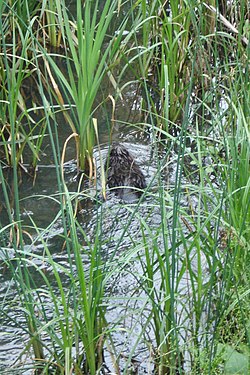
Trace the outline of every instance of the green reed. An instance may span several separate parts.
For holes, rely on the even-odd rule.
[[[14,167],[14,156],[17,160],[17,164],[22,165],[30,161],[24,157],[27,151],[31,153],[32,165],[34,168],[38,160],[42,141],[44,137],[46,127],[42,124],[42,120],[36,123],[34,114],[37,108],[34,108],[26,96],[25,89],[26,85],[30,85],[30,82],[35,83],[34,79],[36,75],[37,67],[34,62],[34,56],[30,57],[30,52],[32,49],[32,29],[36,21],[35,17],[29,18],[29,22],[25,19],[19,18],[22,16],[14,9],[6,7],[2,9],[4,15],[1,19],[0,28],[3,36],[2,41],[1,70],[1,94],[0,143],[6,163],[10,166]],[[13,154],[13,141],[15,145],[16,150]],[[34,48],[33,53],[37,54]]]
[[[13,279],[16,288],[20,303],[19,307],[21,306],[23,310],[27,325],[24,331],[28,331],[31,338],[30,345],[33,349],[34,354],[36,358],[43,360],[44,357],[43,348],[41,344],[38,330],[36,322],[36,317],[35,308],[31,294],[32,282],[26,262],[27,260],[24,254],[24,247],[23,230],[21,221],[19,195],[18,162],[14,129],[14,114],[10,116],[11,128],[11,150],[13,178],[13,197],[8,194],[7,182],[5,179],[1,163],[0,168],[1,186],[3,190],[4,198],[4,206],[6,207],[8,222],[7,226],[4,226],[1,230],[5,235],[1,239],[1,250],[5,250],[5,261],[11,272]],[[8,255],[10,245],[14,252],[14,261]],[[4,301],[1,310],[2,317],[6,315]]]
[[[22,327],[29,337],[20,356],[28,352],[33,348],[34,356],[33,363],[28,361],[25,368],[33,367],[39,373],[47,373],[51,371],[64,374],[70,374],[74,368],[79,374],[84,373],[96,374],[103,362],[103,347],[108,334],[106,329],[104,296],[105,278],[101,256],[101,245],[102,241],[100,228],[102,220],[100,215],[94,243],[87,242],[86,247],[81,243],[87,239],[87,234],[82,230],[75,216],[75,210],[72,205],[78,197],[69,193],[63,179],[57,158],[58,152],[58,145],[55,141],[55,128],[51,126],[49,117],[47,117],[49,132],[57,171],[59,194],[53,198],[39,197],[45,199],[52,199],[58,203],[58,210],[52,222],[45,228],[39,228],[30,216],[30,226],[22,225],[20,214],[14,216],[18,222],[13,222],[12,226],[19,239],[14,241],[11,245],[15,250],[15,258],[9,258],[7,250],[4,262],[10,271],[20,297],[16,301],[18,308],[22,310],[27,325]],[[58,220],[62,221],[64,232],[62,239],[65,243],[68,262],[68,267],[60,265],[54,257],[47,245],[46,237],[53,230],[53,226]],[[1,166],[1,176],[5,193],[5,203],[10,216],[12,207],[8,199],[7,189]],[[23,233],[33,232],[31,244],[24,246]],[[14,181],[15,187],[17,207],[15,211],[19,211],[18,183]],[[43,244],[44,251],[39,254],[33,250],[39,243]],[[3,303],[1,310],[7,320],[8,316]],[[8,233],[9,226],[5,226],[1,231]],[[44,264],[45,269],[41,268],[37,262]],[[50,306],[54,308],[51,316]],[[17,173],[16,165],[13,173]],[[12,223],[12,215],[9,219]],[[70,222],[70,230],[67,229]],[[44,350],[47,354],[45,359]],[[17,320],[15,325],[19,326]]]
[[[225,79],[222,83],[218,78],[218,73],[210,65],[208,60],[211,56],[203,54],[203,70],[197,69],[196,60],[208,39],[193,36],[196,46],[188,51],[194,56],[192,70],[188,63],[185,68],[193,71],[193,78],[186,87],[193,90],[199,77],[203,97],[197,95],[198,109],[192,125],[196,128],[193,132],[188,129],[187,121],[190,112],[186,109],[181,127],[182,138],[176,137],[176,146],[179,150],[177,160],[177,178],[172,192],[174,196],[172,205],[168,208],[169,213],[162,216],[163,227],[168,216],[173,217],[169,224],[173,229],[172,235],[166,228],[158,231],[159,235],[154,235],[151,229],[144,223],[142,227],[146,257],[146,264],[141,257],[145,276],[140,286],[147,292],[152,308],[151,323],[154,327],[155,339],[159,350],[158,363],[158,371],[175,372],[175,365],[182,362],[182,357],[187,350],[191,354],[191,369],[198,372],[205,368],[211,374],[218,364],[226,358],[225,369],[229,366],[228,357],[223,356],[221,350],[217,350],[222,340],[220,336],[223,323],[228,317],[225,312],[226,306],[237,300],[237,294],[240,290],[238,280],[244,280],[245,299],[239,299],[239,305],[243,307],[246,303],[248,274],[246,268],[248,264],[249,202],[249,165],[249,108],[246,104],[249,99],[248,80],[242,77],[243,70],[248,75],[248,68],[245,63],[249,54],[244,46],[239,50],[234,63],[226,58],[227,64],[220,66],[221,72],[227,71],[223,77],[229,74],[230,67],[235,64],[234,81],[232,85]],[[176,352],[176,340],[180,340],[180,334],[173,324],[176,320],[167,319],[175,309],[175,302],[183,303],[183,310],[190,328],[191,336],[185,345],[180,344],[177,357],[173,357],[171,349]],[[222,47],[227,57],[232,45],[228,43],[229,34],[218,32],[219,40],[215,34],[207,36],[212,47],[210,51],[218,59]],[[188,273],[188,309],[177,293],[171,301],[171,285],[177,288],[184,274]],[[169,71],[170,59],[162,67],[165,98],[167,102],[174,91],[170,81],[173,77]],[[151,113],[152,123],[160,122],[168,124],[172,117],[170,111],[178,112],[173,105],[165,105],[163,118],[157,118]],[[246,326],[248,321],[243,310],[238,317],[241,324],[241,332],[249,344]],[[167,254],[161,253],[156,244],[160,234],[166,234]],[[206,332],[213,332],[210,337],[202,334],[204,311],[208,311]],[[173,139],[167,131],[168,127],[163,127],[162,133],[170,145]],[[147,86],[146,91],[147,103],[145,108],[150,108],[151,100],[151,92]],[[186,209],[177,204],[186,195],[189,202]],[[195,15],[191,8],[188,23],[195,22]],[[198,28],[204,30],[204,24],[209,21],[201,18]],[[178,36],[178,29],[166,38],[170,44],[172,34]],[[207,266],[209,276],[204,277],[204,261]],[[193,138],[191,150],[184,144]],[[162,284],[157,282],[157,269],[161,275]],[[166,205],[161,198],[162,213],[166,211]],[[165,279],[166,283],[164,291],[165,298],[160,296]],[[189,178],[187,184],[179,183],[185,176]],[[214,32],[213,23],[210,18],[209,31]],[[223,111],[221,107],[225,100],[227,109]],[[217,303],[217,311],[212,310],[213,303]],[[192,203],[194,196],[197,201],[195,208]],[[173,285],[166,281],[172,276]],[[177,75],[176,80],[181,81],[181,75]],[[211,164],[204,164],[207,157]],[[186,97],[183,103],[190,104]],[[173,270],[178,270],[174,280],[174,274]],[[167,55],[166,51],[162,54],[164,59]],[[208,354],[210,362],[205,362]],[[145,231],[149,236],[150,242],[145,235]],[[194,182],[198,175],[199,182]],[[216,83],[212,84],[212,76]],[[229,83],[229,89],[224,87]],[[174,206],[176,210],[171,215]],[[225,97],[221,94],[224,89]],[[214,136],[219,132],[220,137]],[[231,94],[229,100],[228,90]]]
[[[61,10],[62,5],[61,3],[55,0],[48,0],[43,8],[45,12],[46,18],[43,23],[43,27],[46,32],[48,29],[49,43],[54,47],[58,47],[60,46],[61,38],[61,34],[58,23],[58,16],[57,14],[62,12],[62,8]]]
[[[3,13],[1,13],[7,21],[10,28],[6,30],[8,34],[16,28],[21,30],[23,34],[27,29],[30,22],[31,18],[33,18],[37,11],[39,4],[34,0],[30,0],[28,3],[26,0],[22,0],[17,2],[11,0],[7,0],[1,3]]]
[[[57,64],[50,59],[56,78],[60,81],[64,91],[69,96],[72,118],[67,117],[73,133],[77,133],[77,157],[80,169],[88,171],[91,176],[93,172],[93,147],[95,143],[95,131],[93,123],[94,108],[95,100],[103,78],[108,69],[108,66],[119,47],[122,35],[122,30],[121,28],[116,36],[107,37],[108,29],[115,14],[117,6],[117,1],[106,1],[100,15],[98,12],[99,1],[94,4],[90,1],[86,1],[82,10],[82,2],[77,0],[77,13],[76,20],[70,19],[65,6],[63,6],[60,20],[63,41],[69,48],[66,57],[67,75],[59,68]],[[61,98],[59,97],[60,104],[62,104]]]
[[[249,341],[249,155],[249,69],[247,63],[249,51],[241,41],[241,35],[231,34],[217,30],[206,36],[198,31],[203,30],[206,19],[201,19],[193,36],[195,43],[187,48],[187,30],[197,21],[192,2],[185,2],[179,15],[169,20],[165,8],[160,8],[161,23],[154,30],[153,51],[161,40],[161,74],[156,75],[156,86],[164,91],[163,110],[158,114],[152,104],[150,87],[145,84],[145,105],[150,120],[145,126],[150,129],[157,173],[152,178],[158,185],[149,184],[148,190],[136,205],[119,203],[121,211],[127,210],[130,214],[108,259],[102,252],[116,240],[112,233],[107,240],[104,232],[107,204],[99,201],[96,207],[96,226],[93,237],[84,230],[75,214],[75,201],[80,200],[85,205],[84,194],[69,192],[62,174],[56,112],[56,107],[52,105],[53,89],[45,96],[43,81],[46,73],[38,72],[38,81],[57,177],[57,196],[43,198],[57,200],[58,209],[52,222],[45,228],[37,228],[36,220],[30,219],[30,227],[24,226],[21,220],[17,170],[18,163],[15,133],[17,105],[11,97],[18,99],[11,87],[11,73],[9,68],[0,71],[6,81],[11,105],[7,111],[10,125],[14,188],[14,211],[1,163],[0,176],[7,214],[8,224],[1,227],[0,234],[6,246],[10,226],[13,233],[12,247],[15,252],[14,260],[6,255],[5,263],[9,268],[18,292],[17,306],[22,308],[26,321],[23,328],[30,338],[22,353],[27,353],[32,346],[35,356],[34,361],[27,365],[45,374],[51,371],[67,375],[73,372],[94,374],[102,369],[106,344],[110,350],[115,371],[120,372],[121,360],[125,358],[125,373],[129,373],[129,367],[143,344],[148,354],[149,370],[159,374],[192,373],[227,373],[234,368],[237,373],[248,373]],[[107,55],[100,53],[108,26],[110,8],[105,8],[106,16],[97,22],[97,7],[93,13],[93,23],[89,24],[90,4],[86,4],[83,15],[78,1],[78,24],[70,23],[66,8],[61,16],[63,38],[69,42],[71,62],[66,62],[69,72],[69,82],[50,56],[45,55],[54,70],[55,76],[61,83],[67,100],[72,99],[72,131],[88,138],[78,150],[87,149],[92,140],[90,133],[94,99],[106,68],[105,60],[110,52],[119,50],[119,36],[115,49],[110,48]],[[128,60],[132,49],[127,50],[126,62],[130,65],[138,61],[143,80],[147,78],[152,56],[148,44],[151,39],[148,14],[156,21],[158,16],[157,3],[152,1],[152,12],[148,13],[147,2],[139,2],[142,8],[122,48],[125,57],[127,47],[135,35],[135,56]],[[48,246],[47,237],[59,219],[64,231],[58,238],[65,246],[67,265],[62,265]],[[135,283],[120,302],[112,294],[116,279],[123,272],[132,273]],[[184,99],[178,90],[177,102],[169,106],[170,98],[176,88],[184,87],[182,77],[170,70],[171,64],[186,63],[187,51],[194,57],[181,72],[189,70],[190,75],[186,76]],[[122,330],[133,338],[140,323],[141,329],[127,356],[113,344],[115,331]],[[201,56],[206,70],[197,69],[197,57],[208,41],[216,66],[210,65],[210,55]],[[121,307],[122,314],[111,324],[107,320],[107,310]],[[140,236],[129,235],[130,225],[135,217],[139,220]],[[138,44],[137,30],[143,28],[144,53],[136,52]],[[179,131],[175,137],[167,131],[171,119]],[[24,246],[24,230],[34,233],[29,245]],[[113,223],[120,220],[120,211],[111,207]],[[43,254],[32,250],[40,243],[44,246]],[[151,124],[164,123],[159,142],[159,128]],[[159,213],[160,223],[154,223],[154,209]],[[128,328],[125,323],[129,317],[134,317],[134,323]],[[3,302],[1,310],[9,320],[7,308]],[[16,68],[17,86],[23,76]],[[121,250],[128,237],[132,240],[130,245]],[[184,56],[175,48],[184,45]],[[96,34],[99,27],[103,35],[99,40]],[[169,2],[174,16],[176,4]],[[9,56],[5,46],[4,65]],[[90,97],[80,96],[84,88]],[[45,269],[40,268],[38,261],[45,263]],[[243,32],[244,24],[241,18],[239,25]],[[86,119],[82,108],[88,109]],[[91,90],[91,78],[96,86]],[[162,158],[161,150],[167,151]],[[198,78],[200,86],[196,87]]]
[[[189,2],[177,1],[166,2],[158,1],[153,1],[149,3],[145,1],[139,1],[133,11],[134,37],[138,52],[137,59],[133,57],[130,62],[139,60],[139,69],[138,76],[147,83],[147,89],[153,93],[151,101],[151,110],[157,112],[160,106],[163,112],[166,107],[169,113],[167,120],[175,122],[183,117],[185,103],[187,98],[186,94],[191,72],[191,63],[188,58],[189,46],[191,43],[190,33],[192,8]],[[164,90],[166,83],[166,78],[168,82],[168,97]],[[137,28],[142,33],[138,35],[136,32]],[[167,131],[166,123],[158,126],[164,126]],[[166,113],[161,113],[166,119]]]

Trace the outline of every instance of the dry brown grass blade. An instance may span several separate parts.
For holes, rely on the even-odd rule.
[[[112,112],[111,121],[112,125],[111,126],[111,130],[110,135],[111,133],[111,139],[112,137],[113,129],[115,122],[115,104],[116,106],[115,100],[111,94],[110,96],[109,94],[108,99],[110,99],[112,103]]]
[[[75,138],[75,142],[77,146],[78,144],[78,134],[76,133],[72,133],[66,140],[64,143],[63,149],[62,152],[61,163],[61,167],[62,179],[65,184],[64,175],[64,170],[63,166],[65,158],[66,152],[66,148],[68,143],[71,139],[72,138],[74,137]]]
[[[69,124],[71,128],[73,133],[77,133],[76,129],[69,115],[65,110],[65,104],[62,95],[56,82],[51,72],[51,70],[48,61],[45,59],[44,58],[45,65],[49,76],[55,93],[58,99],[58,101],[63,110],[63,114],[66,120]]]
[[[238,35],[239,33],[239,32],[236,27],[232,25],[233,24],[229,22],[216,8],[211,5],[204,3],[203,3],[205,7],[215,14],[217,15],[217,16],[225,26],[233,32]],[[241,36],[241,39],[243,43],[248,47],[249,41],[245,36]]]

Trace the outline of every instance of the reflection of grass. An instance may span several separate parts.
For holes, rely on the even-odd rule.
[[[51,118],[55,118],[55,108],[44,93],[43,74],[39,85],[58,182],[58,196],[49,197],[58,203],[58,212],[53,222],[46,228],[37,228],[35,219],[30,218],[30,227],[37,232],[32,239],[26,235],[29,230],[21,221],[17,169],[21,154],[16,146],[17,132],[23,131],[21,118],[17,114],[23,100],[19,95],[27,60],[25,50],[29,45],[24,33],[20,59],[9,61],[11,55],[5,43],[0,72],[6,87],[2,97],[1,118],[9,119],[8,133],[3,140],[7,159],[9,152],[7,137],[12,136],[11,160],[14,179],[12,200],[4,175],[3,164],[0,162],[0,178],[9,225],[0,229],[1,246],[6,248],[4,262],[11,272],[18,293],[14,302],[25,319],[22,328],[29,338],[23,352],[27,354],[32,346],[35,359],[29,366],[42,372],[94,374],[101,369],[108,352],[115,373],[119,373],[124,362],[125,373],[138,364],[136,357],[142,348],[147,352],[147,368],[159,374],[193,373],[202,374],[242,372],[247,373],[246,359],[249,354],[249,235],[250,231],[249,188],[249,87],[247,59],[249,53],[239,41],[237,52],[232,46],[238,42],[224,31],[218,35],[211,31],[209,49],[202,59],[207,69],[203,71],[197,70],[197,61],[189,62],[190,75],[185,84],[187,89],[183,98],[178,88],[182,85],[179,62],[184,67],[186,58],[197,55],[205,47],[208,37],[195,32],[193,37],[198,49],[186,44],[181,58],[179,49],[180,38],[188,35],[179,27],[187,22],[189,31],[197,13],[186,14],[191,5],[187,2],[177,18],[168,23],[163,11],[164,44],[160,52],[162,75],[156,75],[156,87],[164,91],[163,99],[169,104],[175,88],[183,116],[179,116],[179,106],[175,112],[175,104],[165,105],[160,115],[152,109],[151,90],[145,84],[145,95],[152,143],[155,150],[153,163],[157,166],[154,181],[139,204],[120,203],[120,209],[101,201],[93,209],[95,227],[88,224],[84,230],[74,210],[75,201],[81,200],[82,208],[90,196],[84,192],[69,193],[61,169],[58,130],[51,127]],[[98,55],[112,15],[107,11],[117,3],[107,2],[102,21],[90,23],[90,4],[86,5],[83,24],[79,0],[77,23],[70,23],[64,7],[61,16],[62,36],[69,45],[71,59],[66,62],[69,72],[69,81],[49,56],[46,65],[50,74],[49,63],[54,70],[55,80],[61,81],[65,96],[69,95],[77,110],[72,110],[71,128],[78,134],[80,152],[86,151],[82,166],[91,155],[95,130],[92,122],[93,101],[102,80],[108,56],[119,49],[119,37],[113,50],[111,44],[102,55]],[[142,18],[152,14],[147,12],[147,2],[138,2],[138,19],[122,47],[124,55],[131,66],[139,60],[139,71],[146,80],[154,56],[148,46],[140,56],[137,42],[124,53],[128,45],[142,27],[144,44],[150,41],[150,18],[144,23]],[[47,238],[58,219],[62,221],[65,263],[50,251]],[[178,121],[176,137],[169,133],[167,126],[160,127],[151,125]],[[3,300],[0,310],[8,321],[14,317]],[[118,289],[120,280],[124,281],[126,291],[114,296],[109,294]],[[117,345],[117,331],[123,337],[125,346]],[[119,311],[111,323],[107,318],[114,309]],[[31,112],[23,105],[22,121]],[[8,245],[15,250],[15,258],[9,257]],[[205,32],[204,20],[200,19],[199,31]],[[160,153],[167,145],[171,148],[164,157]],[[27,142],[32,138],[32,131],[24,136]],[[31,242],[31,246],[24,246],[24,237]],[[216,70],[210,65],[210,58],[216,62]],[[44,251],[40,253],[36,247],[42,243]],[[133,223],[138,223],[136,235],[133,231]],[[115,230],[116,223],[120,225],[118,237]],[[136,51],[129,61],[130,50]],[[169,53],[172,44],[173,62]],[[101,38],[96,37],[100,26]],[[152,2],[155,12],[158,3]],[[170,69],[174,62],[177,71]],[[168,168],[175,174],[168,176]],[[245,367],[237,367],[237,360]],[[201,82],[195,88],[198,76]],[[153,32],[159,32],[160,24]],[[12,291],[7,290],[6,299]],[[153,47],[158,47],[156,39]],[[128,66],[124,66],[123,76]],[[127,217],[122,221],[121,214]]]

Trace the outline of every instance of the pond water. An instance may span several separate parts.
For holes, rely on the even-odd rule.
[[[107,290],[110,294],[107,315],[108,323],[116,322],[116,328],[113,335],[113,341],[124,360],[124,367],[132,348],[136,345],[135,357],[133,361],[134,372],[140,374],[149,374],[153,369],[150,351],[146,344],[145,339],[140,339],[143,326],[147,318],[146,297],[143,292],[138,290],[138,277],[144,274],[138,256],[143,250],[143,246],[134,253],[135,243],[142,244],[140,221],[136,215],[131,216],[138,202],[134,197],[128,196],[121,201],[114,193],[108,193],[107,200],[100,206],[95,204],[90,195],[94,194],[90,186],[85,186],[89,198],[83,198],[81,203],[82,209],[77,216],[90,241],[94,238],[97,221],[98,210],[102,209],[104,213],[102,232],[106,240],[102,249],[103,257],[119,263],[119,258],[127,256],[128,260],[124,269],[110,278]],[[141,117],[137,88],[136,84],[131,84],[123,94],[124,101],[117,103],[115,115],[117,120],[111,140],[121,142],[133,156],[143,172],[149,185],[148,194],[140,203],[136,210],[140,217],[144,217],[152,231],[160,227],[162,218],[158,203],[157,187],[160,178],[166,186],[171,187],[175,185],[176,161],[174,151],[171,156],[173,160],[169,165],[161,154],[161,172],[154,156],[149,134],[145,130],[131,127],[127,123],[133,124],[140,121]],[[45,228],[55,221],[44,238],[53,256],[53,260],[68,269],[68,256],[63,249],[63,243],[58,238],[63,232],[62,221],[55,219],[60,208],[56,200],[58,192],[57,181],[49,139],[44,147],[46,154],[39,163],[35,184],[30,177],[23,175],[20,187],[20,207],[23,224],[31,236],[36,237],[35,229],[30,228],[32,218],[39,228]],[[25,327],[26,323],[23,312],[20,308],[18,292],[11,277],[10,271],[1,264],[0,285],[0,305],[3,309],[4,313],[0,326],[0,374],[32,374],[26,363],[30,363],[30,358],[22,353],[28,341],[28,337]],[[75,159],[75,148],[72,141],[67,148],[66,159],[64,165],[64,174],[66,183],[70,192],[75,192],[78,186],[77,169]],[[98,111],[98,126],[101,145],[101,155],[105,160],[109,147],[109,139],[107,119],[111,117],[111,108],[104,113]],[[66,139],[70,134],[70,128],[61,117],[60,122],[60,141],[62,146]],[[31,247],[27,245],[27,253],[43,255],[44,249],[42,243],[36,242],[36,246]],[[9,258],[15,255],[11,248],[0,248],[0,259],[5,259],[7,253]],[[43,262],[36,259],[32,259],[40,269],[44,268],[47,273],[53,272]],[[94,153],[98,172],[99,171],[100,157],[97,147]],[[187,291],[187,278],[183,276],[183,283],[180,283],[180,290]],[[106,364],[111,367],[111,359],[107,349],[105,356]],[[4,226],[6,213],[3,210],[0,217]],[[153,337],[152,328],[147,330],[148,340]],[[162,238],[158,237],[159,249],[162,245]],[[39,284],[39,274],[34,274],[34,277]],[[48,303],[47,307],[48,313],[52,306]],[[105,81],[105,91],[109,82]],[[180,316],[183,311],[180,304]],[[127,225],[126,234],[123,230]],[[3,202],[2,190],[0,196]],[[11,172],[9,178],[11,186]],[[168,224],[171,226],[171,217]],[[31,272],[35,271],[31,266]],[[188,203],[183,201],[184,205]]]
[[[137,346],[133,363],[136,373],[145,374],[152,370],[152,358],[149,358],[149,352],[144,340],[139,340],[147,316],[145,304],[146,298],[143,292],[138,290],[138,277],[143,275],[143,271],[138,257],[138,253],[142,254],[143,248],[134,252],[135,243],[141,244],[141,234],[140,221],[136,215],[131,219],[131,212],[137,204],[137,200],[122,200],[110,192],[107,196],[107,200],[100,206],[96,205],[90,198],[81,200],[82,210],[78,213],[78,218],[90,241],[94,238],[98,211],[102,209],[104,216],[102,230],[104,238],[102,250],[103,257],[108,260],[112,257],[113,261],[119,263],[119,257],[128,256],[126,267],[110,278],[106,293],[110,293],[109,306],[106,317],[109,323],[116,322],[116,328],[113,335],[113,341],[124,360],[124,366],[130,354],[131,347]],[[1,274],[0,304],[4,307],[5,316],[1,323],[0,348],[0,372],[8,374],[11,368],[11,373],[24,374],[31,374],[29,370],[25,368],[30,359],[23,356],[19,357],[28,339],[24,329],[26,323],[19,305],[17,291],[11,277],[8,269],[3,268]],[[58,204],[49,198],[58,192],[54,165],[40,164],[35,183],[32,187],[32,180],[24,178],[20,186],[21,208],[23,223],[30,225],[30,216],[39,228],[46,228],[55,218],[59,209]],[[161,225],[161,215],[157,200],[157,166],[153,159],[149,139],[133,128],[124,126],[122,132],[120,126],[114,134],[114,139],[122,143],[136,159],[146,178],[147,184],[151,184],[148,196],[142,200],[137,209],[137,213],[146,220],[152,231]],[[53,260],[68,269],[68,256],[62,247],[62,242],[57,238],[63,231],[61,220],[56,220],[50,230],[45,236],[46,242],[53,254]],[[65,179],[70,191],[75,192],[78,183],[76,163],[74,159],[74,148],[68,149],[67,154],[69,160],[65,162]],[[174,162],[170,169],[171,173],[166,175],[168,186],[174,186],[175,181],[175,167]],[[40,255],[44,253],[43,245],[38,243],[34,248],[27,247],[27,252]],[[105,130],[103,133],[101,153],[104,160],[107,154],[109,145],[105,142]],[[45,269],[47,273],[53,271],[44,265],[41,260],[33,259],[37,266]],[[4,258],[7,251],[10,258],[12,249],[1,249],[0,256]],[[107,350],[105,357],[108,367],[112,368],[111,359]],[[99,164],[99,153],[97,148],[94,152],[97,168]],[[186,290],[187,285],[185,276],[179,288]],[[148,338],[154,337],[149,327],[147,331]],[[129,221],[130,223],[124,235],[124,229]],[[158,238],[159,246],[162,246],[162,239]],[[39,281],[39,275],[34,275],[37,282]],[[65,139],[65,131],[62,135],[62,139]],[[48,304],[46,309],[53,307]],[[154,192],[151,197],[150,192]],[[31,230],[31,235],[35,235]]]
[[[81,209],[78,214],[78,219],[90,242],[94,239],[98,213],[99,209],[103,211],[102,232],[105,239],[101,250],[103,258],[119,263],[119,259],[127,256],[126,267],[110,278],[107,287],[107,292],[109,296],[109,306],[106,317],[110,324],[115,323],[116,327],[113,336],[113,341],[121,355],[121,367],[123,362],[125,366],[132,347],[136,346],[135,356],[133,360],[134,371],[139,374],[150,373],[153,362],[144,339],[140,338],[147,316],[146,297],[143,292],[138,290],[138,277],[142,276],[143,270],[138,254],[143,258],[143,248],[141,238],[141,223],[136,215],[131,215],[138,203],[138,199],[129,195],[122,200],[113,193],[108,191],[107,200],[100,205],[96,205],[91,197],[95,192],[88,184],[84,186],[89,197],[83,197],[81,203]],[[20,187],[20,206],[23,223],[33,238],[37,235],[33,229],[29,227],[32,219],[39,228],[47,228],[54,220],[54,223],[44,237],[56,263],[68,269],[68,256],[63,248],[63,243],[58,236],[63,233],[63,227],[60,218],[55,220],[60,208],[58,204],[54,199],[58,192],[56,175],[49,146],[45,146],[47,156],[39,163],[38,171],[34,186],[31,178],[23,175]],[[125,97],[125,102],[117,106],[116,111],[117,123],[114,128],[113,141],[117,141],[124,145],[134,157],[146,177],[146,181],[149,186],[148,195],[142,199],[136,210],[137,214],[146,220],[153,233],[161,226],[161,214],[158,202],[158,166],[148,134],[143,130],[126,125],[121,121],[132,123],[140,120],[140,112],[135,104],[138,97],[136,88],[132,86]],[[9,270],[1,265],[0,286],[0,305],[5,308],[0,330],[0,373],[31,374],[27,365],[31,359],[22,354],[29,337],[25,330],[26,321],[18,303],[19,298]],[[72,142],[67,149],[67,158],[64,164],[64,174],[66,183],[70,192],[76,192],[78,184],[77,171],[74,146]],[[161,154],[161,167],[160,178],[169,189],[175,185],[176,169],[175,155],[173,151],[171,156],[173,160],[164,171],[163,167],[167,160]],[[98,119],[102,157],[104,161],[109,150],[106,117],[100,114]],[[43,245],[38,241],[34,247],[27,246],[27,253],[35,255],[44,255]],[[60,139],[62,146],[69,133],[68,125],[62,119],[60,123],[61,128]],[[41,260],[34,258],[35,264],[49,274],[52,270]],[[98,149],[95,148],[94,155],[97,167],[97,190],[98,188],[100,157]],[[5,259],[7,252],[10,259],[14,255],[13,249],[2,249],[0,251],[0,258]],[[187,278],[185,274],[179,290],[184,295],[187,290]],[[113,368],[108,349],[105,354],[105,360],[109,368]],[[43,282],[31,266],[31,271],[38,284]],[[148,339],[155,337],[149,325],[147,332]],[[163,247],[162,238],[158,237],[159,248]],[[180,316],[184,314],[180,303]],[[48,312],[52,307],[48,302],[47,308]],[[140,248],[134,251],[137,243]],[[171,226],[171,217],[168,224]],[[11,173],[9,178],[11,183]]]
[[[0,323],[0,373],[30,374],[30,370],[26,369],[26,362],[30,360],[24,356],[19,357],[24,349],[28,338],[25,328],[26,323],[18,302],[18,294],[9,270],[2,263],[0,278],[0,304],[3,308],[4,315]],[[39,228],[46,228],[55,218],[58,213],[59,207],[58,203],[53,198],[58,192],[56,175],[49,143],[44,146],[46,155],[39,164],[34,186],[31,178],[23,173],[20,188],[20,207],[23,224],[31,236],[35,237],[35,230],[31,228],[31,218]],[[114,128],[113,141],[119,141],[126,147],[135,158],[146,177],[147,183],[154,179],[157,169],[152,160],[148,137],[143,131],[127,126],[126,122],[134,123],[139,118],[140,114],[135,103],[138,98],[135,87],[131,86],[126,95],[124,102],[116,107],[116,117],[118,121]],[[107,202],[103,202],[106,217],[104,221],[103,233],[109,239],[101,251],[108,258],[113,251],[130,216],[129,205],[137,205],[136,200],[127,202],[119,200],[114,193],[108,193]],[[115,278],[115,287],[112,286],[114,279],[109,282],[112,287],[112,297],[117,307],[108,311],[108,319],[115,322],[120,314],[126,307],[128,296],[134,291],[135,279],[133,275],[138,273],[139,264],[132,259],[130,269]],[[63,231],[61,220],[56,220],[50,230],[46,235],[46,242],[53,254],[53,258],[57,263],[67,267],[68,256],[62,249],[62,242],[58,241],[58,237]],[[90,239],[95,230],[98,207],[91,199],[85,199],[81,202],[83,208],[80,212],[78,218]],[[75,155],[75,149],[72,142],[67,149],[67,159],[64,165],[64,177],[70,192],[76,191],[78,183],[76,163],[74,159]],[[128,232],[119,245],[116,257],[130,249],[132,237],[137,238],[140,232],[139,221],[134,217],[130,224]],[[108,150],[107,113],[104,117],[99,116],[98,121],[102,155],[105,160]],[[122,321],[123,330],[118,329],[114,339],[118,347],[125,345],[121,351],[126,352],[126,347],[129,348],[131,344],[128,333],[122,333],[126,323]],[[70,133],[68,125],[63,123],[63,117],[60,121],[60,140],[62,145]],[[27,252],[40,255],[44,253],[43,245],[38,243],[32,247],[27,245]],[[152,211],[150,198],[141,202],[139,209],[142,213]],[[0,259],[4,260],[6,255],[10,258],[14,256],[14,251],[10,248],[0,248]],[[159,226],[160,218],[159,211],[152,215],[152,221]],[[1,219],[3,225],[7,223],[7,216],[3,209]],[[99,153],[97,148],[94,152],[97,166],[99,165]],[[11,186],[12,180],[11,171],[5,171],[9,174],[8,178]],[[34,260],[39,267],[45,267],[38,259]],[[139,328],[134,330],[133,342],[136,339],[136,332]],[[38,281],[40,276],[35,274],[34,278]],[[1,191],[1,200],[5,202]],[[128,319],[132,325],[133,319]]]

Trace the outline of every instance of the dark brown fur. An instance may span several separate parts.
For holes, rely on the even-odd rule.
[[[124,186],[137,188],[142,190],[146,188],[146,183],[145,178],[141,170],[127,149],[123,146],[119,144],[114,144],[111,149],[106,161],[105,166],[106,171],[107,169],[107,185],[111,188],[122,187]],[[122,189],[117,189],[118,194],[120,195],[123,193]],[[137,192],[137,194],[141,194],[141,192]]]

